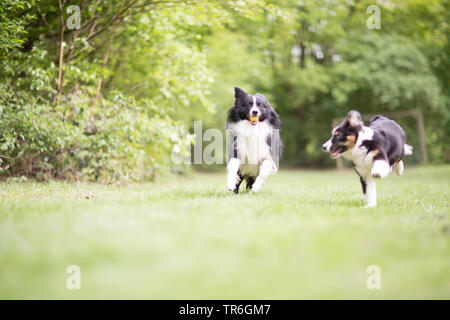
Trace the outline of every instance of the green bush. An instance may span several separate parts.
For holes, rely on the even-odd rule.
[[[170,156],[174,147],[178,146],[177,150],[189,150],[186,146],[191,143],[191,137],[180,123],[163,114],[149,101],[136,101],[118,94],[112,95],[112,100],[103,100],[99,108],[92,107],[93,103],[88,94],[73,94],[57,107],[48,102],[44,103],[22,92],[14,92],[9,85],[0,84],[0,115],[2,120],[0,128],[0,175],[5,176],[23,176],[32,177],[42,180],[52,178],[64,178],[107,181],[120,180],[140,180],[153,179],[157,172],[171,168]]]

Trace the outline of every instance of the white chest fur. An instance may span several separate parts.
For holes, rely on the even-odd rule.
[[[247,168],[249,172],[256,170],[264,159],[271,159],[270,148],[267,142],[267,137],[273,134],[273,129],[266,121],[257,123],[256,125],[251,125],[250,121],[243,120],[239,122],[231,124],[230,128],[236,137],[236,140],[238,156],[241,162],[241,169]]]
[[[361,176],[365,177],[370,176],[372,168],[373,162],[373,157],[372,153],[367,153],[368,149],[361,144],[367,140],[371,140],[373,136],[373,129],[364,126],[362,130],[359,134],[358,138],[353,148],[349,150],[342,154],[344,158],[352,161],[356,169]]]

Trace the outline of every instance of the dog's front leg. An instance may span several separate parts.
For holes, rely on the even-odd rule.
[[[238,178],[238,173],[240,165],[240,160],[237,158],[231,158],[228,163],[227,168],[227,189],[232,191],[235,190]]]
[[[259,173],[252,187],[252,191],[254,192],[258,192],[260,190],[268,176],[273,173],[274,173],[274,166],[272,161],[270,160],[265,160],[261,163]]]
[[[371,177],[367,177],[369,178],[364,179],[366,185],[366,189],[364,194],[365,202],[366,203],[365,208],[374,207],[378,206],[377,205],[377,197],[375,180]]]

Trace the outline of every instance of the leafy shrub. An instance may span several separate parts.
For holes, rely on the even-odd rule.
[[[33,177],[41,180],[53,177],[107,181],[122,179],[137,180],[153,179],[157,172],[171,167],[170,155],[175,145],[180,150],[187,150],[186,144],[190,144],[192,139],[182,125],[163,114],[149,101],[136,101],[118,94],[113,95],[112,100],[104,100],[99,107],[88,107],[94,104],[87,94],[78,93],[71,95],[57,107],[48,102],[44,103],[22,92],[14,92],[8,84],[0,84],[0,115],[2,120],[0,128],[0,173],[3,177],[8,175]]]

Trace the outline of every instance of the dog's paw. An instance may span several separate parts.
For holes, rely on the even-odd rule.
[[[259,192],[261,189],[263,185],[263,183],[257,180],[253,185],[251,190],[253,191],[251,192]]]
[[[254,187],[254,185],[251,189],[251,190],[252,193],[256,193],[260,191],[261,189],[261,187]]]
[[[361,208],[374,208],[378,205],[375,203],[369,203],[364,206]]]
[[[386,161],[382,160],[378,160],[374,162],[371,173],[372,177],[377,178],[384,178],[388,176],[390,171],[390,167],[389,165]]]
[[[226,185],[227,190],[232,191],[234,191],[236,189],[237,185],[237,179],[234,177],[228,177]]]

